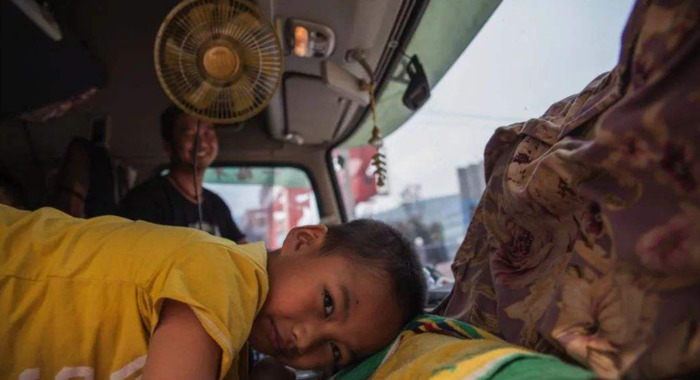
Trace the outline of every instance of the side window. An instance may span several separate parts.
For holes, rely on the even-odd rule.
[[[320,220],[316,197],[308,175],[301,169],[289,167],[224,166],[206,169],[204,180],[204,187],[218,194],[230,208],[234,220],[249,242],[264,241],[268,249],[276,249],[281,246],[288,231],[297,226],[318,224]]]
[[[377,149],[371,146],[344,146],[333,150],[334,167],[348,219],[369,218],[382,221],[396,228],[411,242],[424,267],[429,292],[427,307],[435,307],[450,291],[454,281],[451,266],[454,256],[466,233],[467,227],[485,187],[483,163],[469,164],[454,168],[453,179],[455,183],[447,194],[433,194],[434,187],[444,185],[436,182],[447,180],[424,177],[411,173],[420,172],[420,163],[412,162],[416,169],[405,165],[401,173],[394,172],[394,165],[392,150],[385,150],[389,161],[389,173],[387,185],[379,188],[375,183],[372,159]],[[436,165],[449,165],[437,148],[424,154],[432,154],[433,163],[440,162]],[[393,134],[384,141],[391,149],[395,138]],[[411,158],[402,157],[407,162]]]

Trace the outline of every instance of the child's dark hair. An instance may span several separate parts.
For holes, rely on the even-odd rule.
[[[178,117],[184,114],[184,113],[181,109],[174,105],[170,105],[163,111],[160,117],[160,126],[161,136],[164,142],[169,143],[173,142],[173,133],[174,127]]]
[[[345,224],[329,226],[324,243],[320,251],[323,254],[340,253],[370,268],[385,272],[390,277],[392,289],[397,296],[397,302],[402,314],[402,324],[406,323],[415,316],[422,313],[426,297],[426,284],[422,267],[416,254],[408,240],[396,229],[382,222],[368,219],[358,219]]]

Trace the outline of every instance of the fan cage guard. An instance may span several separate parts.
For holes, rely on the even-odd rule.
[[[157,35],[154,53],[155,68],[162,87],[170,99],[185,112],[214,123],[236,123],[249,119],[263,110],[268,104],[280,84],[283,70],[283,54],[280,42],[274,28],[254,4],[242,0],[185,0],[177,5],[164,20]]]

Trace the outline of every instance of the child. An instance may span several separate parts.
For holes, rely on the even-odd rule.
[[[298,227],[289,232],[280,250],[266,254],[261,243],[237,246],[229,241],[193,229],[161,226],[109,216],[87,220],[75,219],[51,208],[29,213],[0,205],[0,358],[0,378],[24,379],[54,378],[141,378],[187,379],[244,378],[247,372],[244,342],[288,365],[301,369],[341,367],[367,356],[388,344],[409,319],[421,312],[426,289],[420,266],[408,242],[389,226],[375,221],[363,220],[332,227],[316,226]]]

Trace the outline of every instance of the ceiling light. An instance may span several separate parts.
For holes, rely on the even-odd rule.
[[[309,32],[305,27],[301,26],[296,26],[294,29],[294,54],[300,57],[307,57],[309,50]]]
[[[335,46],[335,33],[327,26],[307,21],[295,19],[288,19],[286,22],[287,49],[291,50],[295,56],[306,58],[327,58],[332,54]]]

